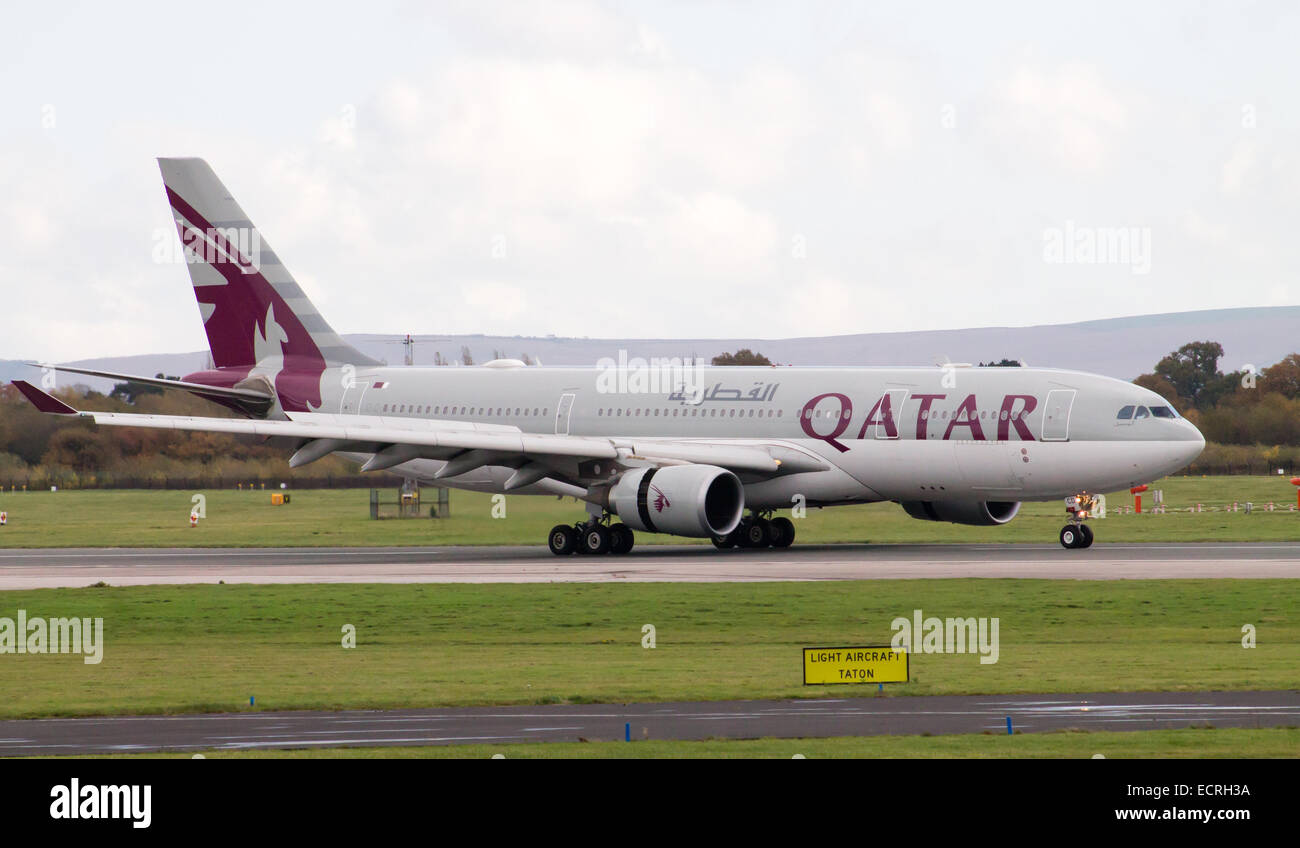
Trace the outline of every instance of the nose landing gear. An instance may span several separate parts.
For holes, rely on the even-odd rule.
[[[1091,546],[1094,536],[1092,529],[1081,523],[1077,524],[1071,523],[1062,528],[1060,532],[1060,542],[1066,549],[1086,548]]]
[[[1093,530],[1082,522],[1090,517],[1097,504],[1096,497],[1085,492],[1065,499],[1067,512],[1070,516],[1069,521],[1060,531],[1059,537],[1061,545],[1068,549],[1085,549],[1090,547],[1094,540]]]

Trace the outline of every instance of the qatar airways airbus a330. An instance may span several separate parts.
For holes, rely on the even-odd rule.
[[[628,553],[636,530],[712,539],[719,548],[789,546],[795,538],[793,522],[773,514],[782,509],[894,501],[916,519],[975,525],[1004,525],[1016,516],[1021,502],[1079,498],[1059,536],[1065,548],[1089,547],[1088,494],[1127,488],[1180,470],[1203,450],[1203,436],[1160,396],[1128,382],[1075,371],[1024,367],[847,368],[636,366],[612,361],[589,369],[530,367],[511,359],[467,367],[388,367],[354,349],[332,330],[206,162],[200,159],[160,159],[166,193],[184,249],[215,367],[174,381],[59,366],[60,370],[185,390],[240,412],[244,419],[137,415],[76,410],[23,380],[14,384],[44,412],[87,417],[102,425],[254,434],[291,440],[293,468],[336,453],[362,463],[362,470],[392,469],[404,476],[445,486],[495,493],[574,496],[588,504],[582,520],[552,529],[548,542],[553,553]]]

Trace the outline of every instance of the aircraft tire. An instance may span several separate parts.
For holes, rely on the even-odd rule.
[[[776,548],[788,548],[794,543],[796,532],[793,523],[790,519],[783,517],[778,517],[770,520],[770,544]]]
[[[582,530],[579,540],[578,549],[581,553],[591,555],[602,555],[610,552],[613,539],[610,529],[603,524],[591,523]]]
[[[571,525],[557,525],[551,529],[548,539],[548,546],[552,553],[558,556],[564,556],[572,554],[576,551],[578,543],[577,532]]]
[[[611,543],[610,552],[616,555],[621,555],[629,553],[632,549],[635,541],[633,531],[626,524],[621,523],[610,526],[610,530],[612,539]]]

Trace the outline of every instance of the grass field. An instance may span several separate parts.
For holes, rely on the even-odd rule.
[[[871,686],[803,687],[799,649],[804,646],[889,643],[891,620],[921,608],[926,616],[999,617],[999,662],[982,665],[976,653],[913,655],[911,683],[887,687],[884,695],[1295,688],[1300,677],[1300,582],[1286,580],[1060,581],[969,580],[743,584],[331,585],[225,585],[34,590],[0,593],[0,615],[103,617],[103,661],[89,666],[78,654],[0,656],[0,717],[249,710],[250,695],[258,710],[803,697],[879,696]],[[641,648],[641,627],[648,622],[657,628],[657,648]],[[1242,648],[1242,625],[1257,627],[1258,648]],[[341,647],[343,625],[356,627],[356,648]]]
[[[1300,728],[1242,729],[1197,729],[1121,732],[1062,732],[1008,735],[883,736],[798,739],[609,742],[303,749],[205,752],[204,756],[211,759],[254,758],[437,758],[476,759],[497,756],[526,759],[617,758],[790,758],[799,754],[807,758],[1090,758],[1098,754],[1108,759],[1155,758],[1293,758],[1300,755]],[[193,751],[183,753],[122,755],[134,758],[193,758]]]
[[[9,512],[9,525],[0,528],[0,547],[277,546],[496,544],[542,545],[551,525],[574,522],[585,515],[583,506],[571,499],[506,496],[504,518],[493,518],[493,503],[489,495],[452,491],[450,518],[370,521],[367,490],[295,490],[290,505],[270,506],[270,491],[84,491],[0,492],[0,509]],[[1295,503],[1295,487],[1279,477],[1170,477],[1151,486],[1164,490],[1169,514],[1114,515],[1094,525],[1100,541],[1261,541],[1300,540],[1300,513],[1285,509]],[[1026,503],[1013,523],[1000,527],[969,527],[915,520],[891,503],[808,510],[807,517],[797,520],[798,543],[835,542],[911,543],[926,542],[1054,542],[1065,517],[1062,503]],[[1233,502],[1255,502],[1254,513],[1214,511],[1194,513],[1172,511],[1199,503],[1220,509]],[[188,527],[193,495],[204,495],[207,515],[196,529]],[[638,533],[638,544],[668,543],[699,544],[708,542]],[[1132,497],[1126,492],[1108,496],[1108,507],[1132,504]],[[1272,500],[1281,510],[1267,513],[1261,507]]]

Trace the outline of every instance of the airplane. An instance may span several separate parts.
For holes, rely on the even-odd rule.
[[[718,549],[788,547],[795,539],[795,524],[777,511],[892,501],[916,519],[979,526],[1005,525],[1016,517],[1022,502],[1066,499],[1068,518],[1058,538],[1067,550],[1090,547],[1094,493],[1130,488],[1177,471],[1201,454],[1205,439],[1162,396],[1128,382],[1073,370],[1030,367],[715,367],[678,361],[604,360],[593,368],[530,367],[515,359],[464,367],[389,367],[352,347],[331,328],[204,159],[164,158],[158,160],[210,347],[213,366],[176,381],[59,365],[57,371],[134,381],[188,392],[236,411],[242,418],[159,416],[77,410],[24,380],[13,383],[42,412],[92,419],[98,425],[278,436],[294,450],[288,465],[297,468],[334,453],[360,463],[362,471],[390,470],[417,481],[481,492],[573,497],[586,504],[585,517],[551,529],[547,544],[555,555],[629,553],[636,530],[710,539]]]

